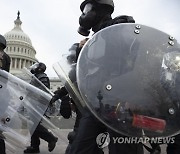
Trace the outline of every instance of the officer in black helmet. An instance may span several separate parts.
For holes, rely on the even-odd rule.
[[[45,74],[46,66],[45,64],[41,62],[38,62],[34,64],[30,67],[30,72],[35,75],[36,78],[37,76],[37,80],[38,79],[48,88],[50,88],[50,82],[48,77],[46,73]],[[30,84],[34,84],[35,83],[32,83]],[[33,85],[35,86],[37,85]]]
[[[40,151],[39,147],[40,145],[40,138],[48,142],[48,149],[50,152],[53,151],[56,145],[58,138],[56,137],[43,126],[44,125],[39,124],[34,132],[31,137],[31,144],[25,151],[24,149],[24,153],[39,153]],[[38,62],[36,63],[30,67],[30,72],[35,75],[35,77],[41,81],[47,88],[50,88],[50,82],[48,76],[45,74],[46,66],[45,64],[41,62]],[[30,83],[33,85],[39,88],[41,88],[37,86],[39,85],[35,85],[34,83]]]
[[[65,119],[69,119],[71,116],[71,109],[70,102],[71,102],[68,92],[65,87],[64,85],[63,87],[59,88],[59,86],[55,92],[54,90],[54,94],[51,100],[50,101],[50,105],[52,105],[55,101],[59,99],[61,100],[60,113]],[[74,43],[69,50],[70,52],[67,57],[67,62],[71,65],[75,64],[77,60],[77,50],[79,45],[78,43]]]
[[[114,9],[114,4],[112,0],[86,0],[81,3],[80,8],[82,12],[81,16],[79,18],[79,23],[80,27],[78,29],[78,33],[84,36],[88,36],[91,30],[95,33],[104,28],[115,24],[126,23],[134,23],[135,21],[133,17],[125,15],[119,16],[113,19],[112,20],[111,14],[113,13]],[[96,137],[100,134],[109,131],[110,135],[116,135],[121,136],[120,134],[116,134],[116,133],[108,129],[100,122],[90,113],[90,112],[87,111],[83,112],[82,117],[79,124],[78,132],[75,139],[72,144],[71,150],[70,150],[69,154],[90,154],[94,153],[99,154],[103,153],[103,152],[98,146],[96,142]],[[115,147],[109,146],[109,152],[113,154],[121,152],[123,153],[136,154],[141,154],[143,153],[143,149],[142,145],[127,145],[129,144],[122,146],[117,145],[113,146]],[[113,142],[112,140],[110,143]]]
[[[6,47],[6,38],[5,40],[4,36],[0,35],[0,69],[4,70],[8,72],[9,72],[10,68],[10,65],[11,61],[9,55],[4,52],[4,50]],[[5,143],[3,137],[3,135],[2,137],[0,133],[0,154],[4,154],[6,153],[5,150]]]
[[[133,23],[135,22],[133,18],[133,17],[125,15],[119,16],[113,19],[112,20],[111,14],[113,13],[114,9],[114,4],[112,0],[85,0],[85,1],[81,3],[80,8],[82,12],[81,16],[79,18],[79,23],[80,27],[78,29],[78,33],[84,36],[88,36],[90,32],[91,28],[95,33],[104,28],[115,24],[124,23]]]
[[[76,118],[74,127],[72,132],[69,132],[68,137],[69,143],[66,149],[65,154],[68,154],[71,148],[71,144],[72,144],[74,139],[75,139],[77,131],[78,131],[79,122],[81,117],[81,113],[71,97],[70,97],[68,92],[65,87],[64,85],[63,87],[59,88],[54,92],[54,96],[52,98],[50,102],[50,104],[53,104],[56,100],[61,99],[60,114],[66,119],[70,118],[71,114],[71,111],[74,111],[76,114]],[[75,80],[75,70],[76,64],[78,57],[79,54],[83,44],[89,39],[87,38],[78,43],[74,43],[69,49],[69,53],[67,56],[67,61],[70,66],[71,64],[71,70],[70,75],[69,75],[72,80]]]

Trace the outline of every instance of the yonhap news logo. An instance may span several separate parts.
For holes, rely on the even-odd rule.
[[[152,138],[148,137],[125,137],[119,136],[121,137],[117,136],[119,137],[112,136],[110,140],[110,136],[108,132],[104,132],[104,133],[99,134],[96,139],[96,142],[99,148],[104,148],[109,145],[110,142],[112,143],[110,144],[138,144],[142,143],[144,144],[148,143],[155,144],[173,144],[175,141],[175,137],[150,137]]]
[[[146,137],[112,137],[112,140],[113,144],[137,144],[141,143],[146,144],[146,143],[157,144],[173,144],[175,141],[175,137],[150,137],[152,138]]]
[[[96,142],[99,148],[104,148],[109,145],[110,141],[110,136],[108,132],[104,132],[104,133],[99,134],[96,139]]]

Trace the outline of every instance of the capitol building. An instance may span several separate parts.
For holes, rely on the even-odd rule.
[[[22,74],[22,70],[24,67],[28,68],[35,63],[38,62],[38,59],[36,59],[36,51],[32,44],[31,40],[27,34],[23,32],[22,27],[21,29],[22,22],[20,19],[20,13],[18,10],[17,18],[14,22],[14,28],[10,31],[6,33],[5,33],[4,37],[5,37],[7,42],[7,46],[5,50],[6,53],[10,56],[11,60],[10,73],[18,77],[23,78]],[[61,86],[61,82],[60,82],[59,78],[50,78],[51,86],[51,91],[57,90],[58,86]]]

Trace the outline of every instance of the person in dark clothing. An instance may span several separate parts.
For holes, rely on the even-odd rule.
[[[67,154],[76,135],[76,133],[78,126],[78,122],[81,116],[81,114],[77,108],[76,107],[72,99],[73,98],[70,98],[67,91],[65,87],[61,87],[63,88],[59,88],[53,93],[55,94],[52,98],[50,102],[50,104],[53,104],[56,100],[60,99],[61,100],[60,113],[65,119],[69,119],[71,116],[72,111],[73,109],[71,108],[74,108],[74,112],[76,112],[76,114],[77,114],[75,123],[74,128],[72,132],[69,132],[68,137],[67,137],[69,141],[68,148],[67,146],[65,154]],[[71,106],[73,105],[74,107]]]
[[[55,94],[52,98],[50,102],[50,104],[53,104],[56,100],[60,99],[61,100],[60,113],[63,117],[67,119],[71,117],[71,114],[73,110],[76,114],[76,118],[73,130],[71,133],[70,131],[67,137],[69,141],[69,143],[66,149],[66,150],[65,154],[69,154],[68,153],[71,147],[71,145],[76,136],[76,134],[78,130],[79,122],[81,117],[81,113],[71,97],[70,97],[68,92],[65,87],[65,86],[62,87],[57,89],[54,93]],[[87,38],[79,43],[75,43],[70,47],[68,56],[67,57],[68,64],[72,65],[75,64],[76,64],[78,57],[79,54],[82,47],[82,46],[88,38]]]
[[[6,38],[5,40],[4,36],[0,35],[0,68],[1,70],[5,70],[5,71],[9,72],[10,68],[11,59],[10,58],[8,54],[4,52],[4,50],[6,47]],[[0,154],[5,154],[6,152],[5,153],[6,149],[5,146],[5,142],[2,135],[2,138],[0,134]]]
[[[114,4],[112,0],[86,0],[81,3],[80,8],[82,12],[81,16],[79,18],[79,24],[80,26],[78,30],[78,33],[84,36],[88,36],[91,30],[95,33],[101,30],[102,29],[112,25],[124,23],[135,23],[135,20],[130,16],[125,15],[116,17],[117,18],[112,19],[111,14],[113,13],[114,9]],[[76,137],[73,142],[70,150],[68,154],[90,154],[94,153],[99,154],[103,153],[102,149],[99,148],[96,142],[96,139],[99,134],[109,131],[110,136],[117,135],[116,133],[110,130],[105,126],[97,119],[87,109],[83,109],[85,110],[82,115],[82,117],[79,124],[78,131],[76,135]],[[114,147],[112,150],[110,145],[110,153],[114,153],[112,154],[118,153],[121,151],[123,153],[125,152],[131,154],[142,154],[143,152],[143,146],[137,144],[133,145],[129,144],[126,144],[122,146],[116,145],[116,151]],[[118,136],[122,136],[119,133]],[[139,150],[133,150],[135,149],[141,149]],[[111,140],[110,144],[113,143]],[[125,149],[124,151],[122,150]]]
[[[135,21],[132,16],[122,15],[123,16],[118,16],[113,19],[112,20],[111,14],[113,13],[114,9],[114,5],[113,0],[86,0],[81,3],[80,8],[82,12],[81,16],[79,18],[79,23],[80,27],[78,29],[78,33],[84,36],[88,36],[90,32],[91,28],[94,33],[95,33],[102,29],[115,24],[126,23],[135,23]]]
[[[92,133],[97,132],[95,135],[98,134],[105,131],[103,130],[107,128],[99,124],[99,122],[93,117],[91,117],[88,119],[84,118],[86,114],[86,110],[85,110],[82,112],[78,105],[74,101],[72,97],[71,100],[71,106],[73,106],[72,108],[76,113],[76,119],[73,131],[71,132],[69,132],[68,137],[69,143],[66,149],[66,150],[65,154],[71,154],[72,145],[76,144],[74,145],[76,146],[77,144],[73,142],[77,140],[75,139],[80,137],[77,135],[81,133],[78,133],[82,131],[81,128],[87,127],[84,129],[88,130],[90,126],[93,130],[89,131],[92,132],[91,134],[87,133],[87,136],[84,138],[89,138],[87,137],[95,134]],[[76,69],[76,65],[78,57],[83,46],[89,38],[86,38],[82,40],[78,43],[73,44],[71,48],[69,49],[70,53],[67,57],[67,60],[70,65],[72,65],[71,70],[69,73],[69,76],[71,80],[75,85],[76,81],[75,73]],[[91,143],[92,146],[89,149],[89,153],[91,153],[91,148],[94,149],[93,147],[97,145],[95,143],[95,145]],[[93,118],[93,120],[92,121],[95,123],[90,123],[88,122],[92,120],[90,119]],[[100,152],[101,154],[101,149],[97,149],[98,153]],[[80,126],[79,127],[80,123],[85,126]],[[98,125],[99,125],[98,129],[96,129]],[[80,119],[83,117],[84,120]],[[80,151],[76,152],[79,153]],[[71,93],[68,94],[71,95]],[[89,114],[86,115],[89,116]],[[84,148],[83,146],[82,150]],[[80,122],[83,121],[85,122]],[[89,126],[88,123],[90,124]],[[97,136],[93,136],[95,137]],[[86,142],[85,140],[84,142]],[[80,146],[79,148],[81,148]]]
[[[46,128],[42,125],[39,122],[39,124],[35,130],[31,137],[31,144],[25,151],[24,149],[24,153],[39,153],[40,151],[39,147],[40,145],[40,138],[48,142],[48,149],[50,152],[53,151],[56,145],[56,143],[58,140],[58,138],[54,136],[51,132],[49,132],[47,128]],[[44,63],[38,62],[40,63],[36,63],[32,66],[30,68],[31,73],[35,75],[35,77],[41,81],[47,88],[50,88],[50,82],[48,76],[44,73],[46,69],[46,65]],[[33,85],[36,86],[38,85]]]
[[[78,131],[80,120],[82,116],[82,114],[75,103],[71,97],[71,107],[72,111],[76,113],[76,117],[74,126],[72,131],[68,133],[68,136],[67,136],[69,143],[66,149],[65,154],[68,154],[71,148],[71,146],[76,137]]]

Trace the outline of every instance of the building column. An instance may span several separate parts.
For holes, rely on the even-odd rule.
[[[25,66],[26,60],[24,58],[23,63],[23,69]]]
[[[10,58],[11,60],[10,67],[10,71],[12,68],[12,58]]]
[[[22,64],[21,65],[22,62],[20,57],[19,62],[19,69],[23,69],[21,68]]]
[[[14,58],[15,64],[14,69],[18,68],[17,67],[17,58]]]

